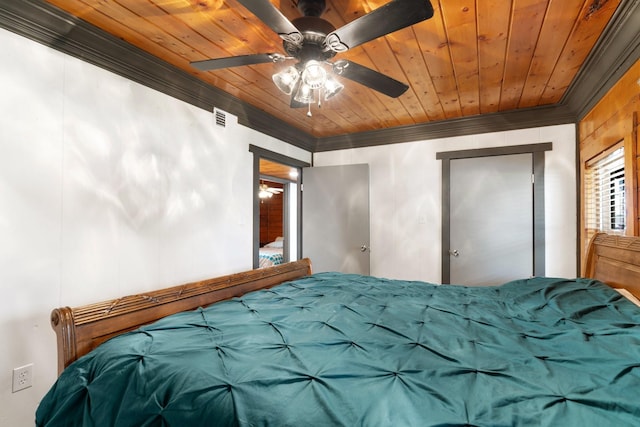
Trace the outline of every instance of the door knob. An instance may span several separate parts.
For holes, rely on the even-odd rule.
[[[366,244],[362,244],[360,248],[361,253],[362,252],[366,252],[369,249],[367,245]]]
[[[459,251],[455,249],[451,250],[449,250],[449,254],[452,256],[457,257],[459,256]]]

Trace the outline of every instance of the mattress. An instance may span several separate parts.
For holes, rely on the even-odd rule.
[[[401,281],[335,273],[321,273],[190,312],[179,313],[110,340],[69,366],[41,402],[36,414],[36,425],[191,426],[208,425],[253,426],[433,426],[454,425],[495,426],[640,426],[640,310],[618,293],[597,281],[538,278],[516,281],[495,287],[470,287]]]

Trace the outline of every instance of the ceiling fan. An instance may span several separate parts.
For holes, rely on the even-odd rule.
[[[399,97],[408,89],[407,85],[370,68],[348,60],[329,61],[337,54],[382,36],[431,18],[434,12],[430,0],[393,0],[337,29],[330,23],[320,17],[326,9],[326,0],[298,0],[297,7],[303,16],[290,21],[268,0],[237,0],[246,8],[261,20],[283,39],[283,47],[286,54],[274,53],[252,54],[191,62],[192,66],[203,71],[272,62],[277,63],[295,59],[297,63],[273,75],[273,81],[280,90],[291,97],[290,107],[296,108],[315,102],[317,92],[319,104],[337,94],[344,86],[335,79],[332,74],[354,81],[393,98]],[[307,115],[311,116],[310,109]]]
[[[270,198],[275,194],[279,194],[281,193],[285,190],[282,188],[271,187],[264,183],[259,184],[259,191],[258,196],[262,199],[266,198]]]

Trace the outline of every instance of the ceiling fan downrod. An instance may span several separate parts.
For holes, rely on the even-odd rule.
[[[303,16],[307,16],[320,17],[324,12],[326,8],[325,0],[299,0],[297,4],[297,9],[301,12]]]

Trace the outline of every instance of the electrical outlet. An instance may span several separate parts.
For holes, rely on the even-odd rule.
[[[13,369],[13,381],[12,392],[16,392],[28,388],[32,386],[33,374],[33,364],[29,364],[24,366]]]

